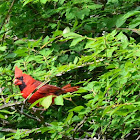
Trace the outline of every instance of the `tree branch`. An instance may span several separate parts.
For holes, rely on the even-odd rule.
[[[22,102],[15,102],[13,103],[5,104],[0,107],[0,110],[5,108],[17,105],[22,105],[24,103]]]

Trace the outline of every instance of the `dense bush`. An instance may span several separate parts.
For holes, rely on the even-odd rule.
[[[0,85],[0,139],[44,139],[49,140],[65,139],[76,139],[91,138],[95,137],[98,139],[139,139],[140,115],[140,63],[140,41],[139,36],[140,32],[139,28],[140,24],[140,13],[139,0],[75,0],[18,0],[0,1],[0,16],[1,20],[0,25]],[[29,103],[23,104],[23,99],[18,88],[13,85],[14,73],[15,65],[19,66],[24,72],[29,74],[37,80],[44,81],[50,84],[62,87],[69,83],[80,86],[80,89],[74,93],[69,93],[62,95],[58,101],[60,105],[52,105],[45,111],[39,111],[34,112]]]

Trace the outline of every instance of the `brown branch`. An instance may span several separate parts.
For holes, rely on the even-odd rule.
[[[140,29],[136,29],[135,27],[135,29],[127,28],[115,28],[118,30],[129,30],[138,34],[140,34]]]
[[[35,113],[36,117],[30,115],[23,112],[19,110],[17,111],[21,114],[22,114],[31,119],[33,119],[41,123],[42,124],[44,124],[46,126],[50,126],[52,125],[46,122],[43,122],[45,121],[41,118],[39,118],[37,114],[36,115]]]
[[[18,105],[22,105],[24,103],[22,102],[15,102],[13,103],[5,104],[1,106],[0,105],[0,110],[5,108]]]
[[[33,119],[40,122],[42,121],[37,117],[32,116],[23,112],[18,109],[16,110],[21,114],[26,116],[27,117],[31,119]]]
[[[42,46],[39,48],[42,49],[47,45],[53,41],[49,41],[47,42]],[[55,39],[63,37],[61,36],[63,35],[58,35],[60,36],[55,37]],[[52,39],[51,37],[50,39]]]

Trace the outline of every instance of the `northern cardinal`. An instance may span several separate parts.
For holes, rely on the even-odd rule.
[[[16,65],[15,70],[15,77],[14,84],[19,86],[21,92],[23,97],[26,99],[42,82],[36,80],[29,75],[26,74],[21,71],[23,70],[20,70]],[[31,97],[28,101],[29,103],[33,103],[37,100],[43,97],[51,95],[55,95],[57,96],[64,93],[77,91],[78,90],[78,86],[73,87],[72,88],[70,84],[69,84],[61,88],[59,87],[53,86],[55,85],[49,85],[47,84],[43,86],[36,91]]]

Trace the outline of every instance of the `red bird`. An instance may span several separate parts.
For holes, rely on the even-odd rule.
[[[16,65],[15,70],[15,77],[14,84],[19,86],[21,92],[23,97],[26,99],[42,82],[36,80],[29,75],[26,74],[21,71],[23,70],[20,70]],[[70,84],[69,84],[63,87],[62,88],[51,85],[50,85],[47,84],[43,86],[36,91],[31,97],[28,101],[29,103],[33,103],[37,100],[43,97],[45,97],[49,95],[58,95],[69,92],[73,92],[78,90],[78,86],[73,87],[72,88]]]

